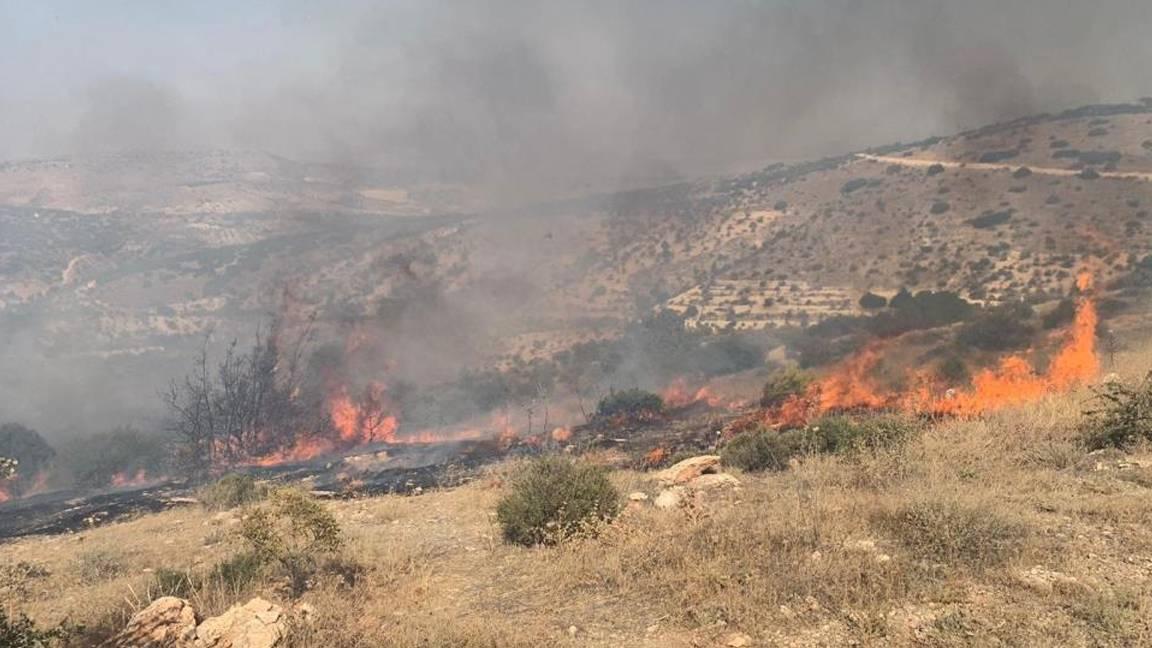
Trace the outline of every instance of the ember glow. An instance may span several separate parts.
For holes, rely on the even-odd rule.
[[[141,486],[158,481],[156,478],[150,477],[144,469],[140,469],[134,473],[124,472],[117,473],[113,475],[110,481],[110,485],[117,488],[137,486]]]

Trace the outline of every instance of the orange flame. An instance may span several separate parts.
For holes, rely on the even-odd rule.
[[[1023,356],[1004,357],[995,368],[986,369],[976,374],[967,389],[949,390],[937,396],[932,379],[922,372],[913,374],[913,389],[904,393],[889,393],[877,387],[870,375],[880,359],[880,345],[870,345],[846,361],[826,377],[810,386],[804,395],[792,397],[780,406],[766,413],[767,423],[774,426],[796,427],[828,412],[855,409],[873,409],[896,408],[916,413],[970,416],[1036,400],[1048,394],[1067,390],[1096,378],[1100,368],[1096,347],[1097,310],[1090,295],[1093,283],[1090,273],[1082,273],[1077,280],[1080,295],[1073,324],[1068,332],[1066,341],[1052,360],[1046,372],[1039,374]]]

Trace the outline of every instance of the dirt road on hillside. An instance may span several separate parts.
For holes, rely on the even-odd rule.
[[[866,154],[856,154],[859,159],[882,163],[918,168],[925,168],[937,164],[947,169],[957,169],[987,171],[1003,171],[1012,172],[1023,166],[1027,166],[1034,174],[1053,176],[1067,177],[1079,175],[1080,170],[1023,165],[1016,165],[989,163],[964,163],[952,161],[886,156],[881,156]],[[1152,172],[1097,171],[1101,178],[1131,180],[1152,181]]]

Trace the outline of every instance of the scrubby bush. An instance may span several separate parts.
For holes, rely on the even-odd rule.
[[[929,177],[941,174],[945,171],[945,167],[942,164],[936,163],[928,166],[926,173]]]
[[[786,469],[791,459],[807,454],[847,454],[877,451],[898,446],[915,434],[919,428],[913,421],[903,417],[883,415],[879,416],[853,417],[836,415],[824,417],[803,428],[779,430],[764,428],[739,435],[727,443],[721,450],[722,464],[748,471],[777,471]]]
[[[619,509],[619,495],[602,468],[557,457],[549,457],[538,460],[527,467],[525,471],[513,480],[508,494],[503,497],[497,507],[497,517],[505,541],[526,546],[557,543],[576,534],[594,533],[597,525],[615,517]]]
[[[750,472],[765,471],[779,471],[787,468],[791,459],[807,452],[811,448],[809,435],[804,429],[796,429],[780,431],[766,428],[740,434],[724,445],[720,452],[721,460],[724,465]]]
[[[930,209],[930,213],[933,215],[940,215],[945,213],[950,210],[950,204],[945,201],[936,200],[938,201],[934,201]]]
[[[1084,433],[1087,444],[1093,449],[1112,448],[1127,449],[1142,441],[1152,440],[1152,373],[1139,383],[1134,384],[1118,381],[1106,383],[1095,389],[1095,395],[1089,409],[1085,411]]]
[[[85,488],[99,488],[111,485],[117,475],[142,475],[157,476],[167,474],[171,455],[170,438],[157,434],[147,434],[133,428],[125,427],[111,431],[72,439],[60,445],[55,464],[59,471],[71,484]]]
[[[792,397],[804,394],[812,379],[807,373],[793,369],[785,369],[774,372],[768,379],[763,387],[760,402],[761,406],[767,408],[777,407]]]
[[[1035,330],[1030,321],[1034,314],[1033,309],[1025,303],[1017,302],[998,306],[988,310],[962,327],[956,339],[962,346],[991,351],[1001,351],[1025,347],[1032,341]]]
[[[888,305],[888,300],[884,297],[876,294],[869,291],[862,295],[858,302],[861,307],[868,310],[872,310],[884,308]]]
[[[263,500],[270,493],[267,485],[257,482],[255,478],[249,475],[233,473],[224,476],[212,483],[201,488],[198,493],[198,499],[206,507],[213,510],[224,510],[229,509]]]
[[[967,223],[973,227],[979,229],[990,229],[1006,223],[1012,219],[1012,210],[1004,210],[1002,211],[992,211],[986,212],[980,216],[968,220]]]
[[[990,510],[944,501],[926,501],[910,503],[874,516],[873,525],[899,542],[917,557],[948,565],[959,565],[978,570],[1001,563],[1019,554],[1029,529],[1023,524]]]
[[[855,417],[836,415],[821,418],[809,426],[813,447],[820,453],[844,453],[862,451],[872,451],[899,446],[917,432],[918,426],[911,420],[905,417],[886,415]]]
[[[7,648],[48,648],[66,640],[76,634],[80,630],[65,623],[48,629],[39,629],[34,622],[25,615],[21,614],[11,617],[2,605],[0,607],[0,646]]]
[[[841,188],[841,193],[847,195],[852,193],[869,185],[870,181],[866,178],[858,178],[847,181]]]
[[[665,405],[661,397],[653,393],[639,389],[629,389],[620,391],[614,391],[599,401],[596,411],[596,416],[600,418],[647,418],[661,414],[664,410]]]
[[[55,455],[54,451],[38,432],[19,424],[8,423],[0,426],[0,457],[14,460],[16,464],[9,464],[9,469],[14,468],[14,474],[10,475],[8,487],[11,493],[19,495],[31,485],[38,474],[47,467]]]
[[[1003,150],[989,151],[982,154],[979,158],[979,163],[997,163],[1007,161],[1019,156],[1020,151],[1015,149],[1010,150]]]
[[[297,488],[280,488],[271,492],[266,503],[251,510],[241,523],[239,534],[247,543],[254,557],[264,563],[281,566],[289,578],[293,592],[298,595],[308,588],[308,580],[319,568],[322,558],[333,555],[343,547],[343,534],[335,517],[318,501],[308,493]]]

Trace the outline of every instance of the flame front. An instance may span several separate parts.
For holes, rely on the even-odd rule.
[[[893,409],[922,414],[971,416],[1006,407],[1034,401],[1048,394],[1065,391],[1090,381],[1099,374],[1100,366],[1096,345],[1097,310],[1091,295],[1093,283],[1091,274],[1083,273],[1076,280],[1080,293],[1073,323],[1062,346],[1043,373],[1038,373],[1024,357],[1016,355],[1003,358],[996,367],[977,372],[966,389],[939,390],[930,376],[922,372],[911,375],[914,388],[902,393],[886,391],[876,385],[870,375],[881,357],[879,344],[870,345],[847,360],[827,376],[811,385],[803,395],[793,397],[777,408],[766,413],[766,423],[781,427],[796,427],[829,412],[857,409]]]

